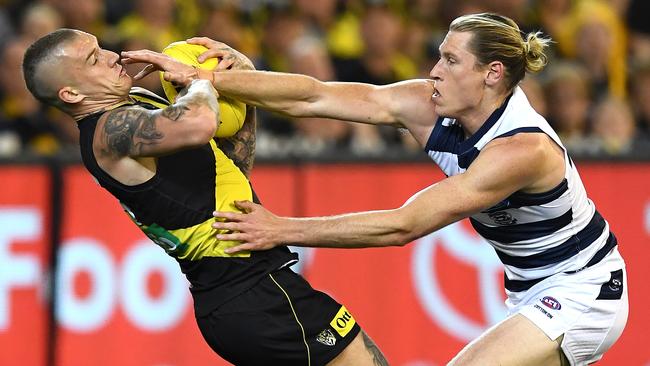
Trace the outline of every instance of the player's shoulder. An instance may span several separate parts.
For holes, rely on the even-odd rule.
[[[100,116],[98,127],[100,123],[101,124],[109,122],[111,123],[120,122],[127,122],[134,119],[138,119],[143,117],[144,115],[149,116],[152,111],[145,108],[136,104],[126,104],[106,111]]]
[[[518,133],[513,135],[495,139],[489,142],[481,152],[485,155],[509,157],[511,159],[520,161],[526,164],[534,165],[534,161],[539,161],[545,158],[552,150],[549,136],[544,133]]]

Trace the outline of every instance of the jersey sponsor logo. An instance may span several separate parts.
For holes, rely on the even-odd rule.
[[[336,339],[334,335],[329,329],[326,329],[322,331],[317,335],[316,340],[321,343],[328,346],[334,346],[336,342]]]
[[[549,308],[556,310],[560,310],[561,309],[561,305],[559,301],[554,298],[549,296],[545,296],[540,300],[543,304]]]
[[[354,318],[348,311],[345,306],[341,306],[338,312],[332,320],[331,320],[330,324],[332,327],[341,337],[345,337],[356,323]]]
[[[517,219],[513,218],[511,214],[505,211],[499,211],[497,212],[489,213],[488,215],[496,224],[501,225],[513,225],[517,223]]]

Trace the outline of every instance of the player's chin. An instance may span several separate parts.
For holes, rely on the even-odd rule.
[[[117,83],[120,87],[120,89],[123,89],[129,91],[131,88],[133,84],[133,80],[132,77],[127,74],[124,76],[119,78]]]

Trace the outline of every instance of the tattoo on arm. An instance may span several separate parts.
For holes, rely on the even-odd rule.
[[[390,365],[378,347],[366,333],[362,330],[361,332],[366,350],[370,353],[373,359],[373,364],[380,366],[386,366]]]
[[[250,172],[253,166],[255,153],[256,133],[256,112],[254,107],[247,107],[246,118],[241,129],[233,136],[228,138],[222,138],[218,140],[218,144],[225,155],[232,159],[236,166],[243,172],[246,177],[250,177]]]
[[[238,70],[253,70],[255,69],[251,62],[243,55],[230,47],[221,47],[220,50],[229,52],[228,55],[224,56],[223,59],[228,60],[234,60],[231,68]]]
[[[171,120],[176,121],[188,111],[189,109],[187,105],[180,104],[174,104],[169,106],[162,110],[161,114],[162,116]]]
[[[141,108],[122,108],[110,111],[103,126],[104,138],[106,147],[104,151],[107,155],[116,154],[123,156],[141,154],[146,147],[160,143],[160,140],[164,138],[164,134],[156,128],[156,114]],[[188,108],[184,106],[170,106],[162,111],[161,115],[176,122]]]

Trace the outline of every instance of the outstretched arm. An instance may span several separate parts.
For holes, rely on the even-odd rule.
[[[542,148],[542,136],[516,136],[503,141],[496,141],[488,145],[465,173],[447,178],[415,194],[402,206],[396,209],[361,212],[328,217],[310,218],[291,218],[275,216],[261,206],[246,202],[239,202],[239,206],[248,214],[218,212],[214,215],[232,222],[214,222],[214,228],[233,230],[231,234],[219,234],[218,238],[224,240],[238,240],[243,243],[231,251],[268,249],[283,244],[306,246],[351,248],[381,246],[403,245],[454,222],[490,207],[517,191],[528,187],[555,168],[549,161],[557,161],[548,157],[549,149]]]
[[[390,125],[407,128],[414,133],[424,129],[429,133],[436,120],[435,110],[431,97],[433,90],[432,82],[425,80],[411,80],[383,86],[359,83],[335,82],[323,82],[306,75],[259,71],[231,71],[227,72],[214,72],[211,78],[216,89],[222,94],[247,103],[294,117],[323,117],[379,125]]]
[[[296,117],[321,117],[373,124],[390,125],[407,128],[420,143],[424,146],[437,119],[431,97],[434,91],[432,80],[411,80],[383,86],[358,83],[322,82],[314,78],[304,75],[257,71],[210,71],[183,67],[165,55],[146,50],[122,52],[124,63],[146,62],[152,65],[148,70],[165,70],[164,77],[168,80],[183,86],[192,79],[199,78],[211,80],[216,89],[222,94],[249,104]],[[222,43],[202,38],[187,41],[201,44],[209,48],[204,55],[226,59],[235,65],[239,56]]]

